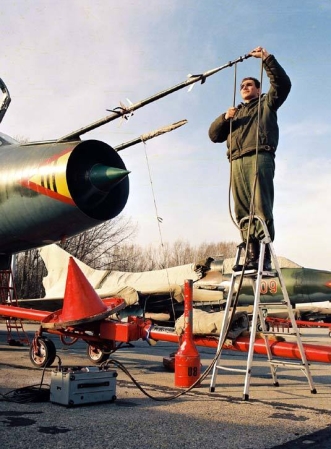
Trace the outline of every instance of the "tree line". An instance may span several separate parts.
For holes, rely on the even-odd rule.
[[[222,258],[234,257],[237,243],[233,242],[202,243],[195,246],[186,241],[178,240],[173,243],[164,243],[157,246],[150,245],[143,247],[133,242],[137,232],[137,228],[126,216],[121,216],[57,244],[61,247],[61,248],[91,267],[97,269],[134,272],[148,271],[172,267],[200,261],[210,257],[215,259]],[[17,298],[38,298],[43,297],[45,293],[42,282],[43,278],[48,274],[38,249],[35,249],[16,254],[15,281]]]

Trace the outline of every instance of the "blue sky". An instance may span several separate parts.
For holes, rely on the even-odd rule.
[[[331,212],[330,181],[331,163],[331,82],[330,42],[331,0],[148,0],[2,0],[0,7],[2,53],[1,76],[10,90],[12,103],[1,125],[1,131],[12,136],[34,140],[58,138],[106,115],[106,110],[117,106],[128,98],[134,103],[185,80],[189,73],[201,73],[235,59],[261,44],[276,57],[292,79],[292,90],[286,102],[279,111],[280,141],[276,156],[275,205],[276,240],[274,244],[275,252],[305,266],[331,270],[331,246],[329,235]],[[161,232],[163,241],[186,240],[193,244],[220,241],[240,241],[239,233],[229,217],[228,204],[229,168],[224,144],[213,144],[208,137],[208,128],[213,119],[232,105],[235,89],[233,68],[226,68],[189,92],[185,88],[136,112],[129,121],[115,121],[84,136],[102,140],[113,146],[132,139],[144,133],[186,118],[189,124],[173,132],[121,152],[130,174],[130,197],[124,213],[140,226],[137,244],[160,244],[160,238],[145,155],[146,150],[150,167],[158,214],[162,217]],[[239,64],[237,68],[238,85],[244,75],[260,76],[260,60],[251,58]],[[263,91],[268,90],[268,79],[263,77]],[[238,87],[235,101],[240,102]]]

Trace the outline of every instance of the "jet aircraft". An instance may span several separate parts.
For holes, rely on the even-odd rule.
[[[183,312],[183,288],[185,279],[193,279],[193,302],[194,308],[206,311],[218,311],[224,307],[231,278],[234,259],[230,258],[215,260],[211,258],[195,263],[159,270],[135,273],[106,270],[96,270],[74,258],[77,264],[93,287],[101,298],[108,298],[112,296],[119,296],[123,298],[127,307],[119,313],[122,318],[128,315],[143,316],[159,321],[171,321],[179,317]],[[292,305],[298,309],[301,305],[305,307],[307,312],[312,308],[316,310],[315,302],[321,303],[324,309],[331,305],[331,272],[327,271],[305,268],[283,257],[277,257]],[[45,264],[48,273],[43,282],[46,293],[45,298],[24,300],[19,301],[21,306],[51,310],[53,311],[62,307],[67,274],[66,269],[71,255],[53,243],[40,249],[40,254]],[[281,288],[277,276],[263,279],[261,287],[261,301],[268,309],[268,303],[274,303],[283,299]],[[244,278],[239,294],[238,306],[247,308],[253,304],[254,295],[250,279]]]

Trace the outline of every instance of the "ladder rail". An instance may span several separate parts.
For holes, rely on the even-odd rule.
[[[306,374],[311,390],[315,391],[314,384],[310,371],[308,362],[306,356],[302,341],[300,332],[296,322],[293,310],[288,294],[283,276],[281,272],[277,258],[275,257],[273,261],[276,268],[283,295],[287,303],[289,316],[292,328],[297,337],[297,343],[302,361],[306,369]]]
[[[232,298],[235,291],[235,285],[236,275],[233,271],[231,279],[230,286],[225,307],[223,321],[221,327],[219,339],[217,349],[217,353],[218,355],[217,360],[214,365],[212,371],[211,382],[210,387],[210,391],[214,391],[216,383],[217,369],[221,369],[217,364],[217,362],[220,358],[222,351],[222,346],[226,338],[230,318],[229,314],[231,306]],[[236,256],[236,263],[238,263],[240,258],[241,250],[238,245]]]
[[[233,271],[225,308],[223,321],[220,334],[215,363],[213,368],[210,386],[210,392],[215,391],[216,379],[219,370],[241,372],[245,373],[243,399],[248,400],[254,353],[254,345],[256,337],[258,319],[259,317],[262,330],[261,333],[265,342],[268,361],[274,386],[279,386],[276,371],[279,366],[300,368],[306,376],[310,387],[311,393],[316,393],[313,380],[308,363],[301,338],[285,283],[273,246],[266,224],[260,217],[254,215],[253,219],[259,221],[264,233],[264,237],[260,241],[260,253],[257,271],[252,272],[250,271],[243,272]],[[222,346],[226,337],[230,320],[229,313],[235,289],[235,283],[237,276],[244,275],[250,277],[254,294],[254,300],[251,324],[251,331],[246,365],[245,369],[226,367],[219,364],[222,352]],[[286,360],[277,360],[272,356],[269,335],[271,334],[275,335],[277,332],[269,332],[267,329],[262,309],[268,306],[268,304],[261,304],[260,300],[262,280],[264,276],[278,277],[282,293],[284,299],[279,304],[287,309],[289,317],[293,330],[292,336],[295,336],[301,359],[301,362],[290,362]],[[263,271],[264,259],[267,244],[275,270],[272,273]],[[238,245],[235,261],[235,266],[239,266],[241,252],[243,248],[243,244]],[[243,230],[243,225],[250,217],[244,217],[240,223],[240,229]],[[242,269],[245,270],[245,263]]]

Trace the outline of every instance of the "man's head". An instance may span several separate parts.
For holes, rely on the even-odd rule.
[[[242,80],[240,87],[240,91],[242,98],[244,102],[248,102],[253,99],[257,98],[260,94],[260,81],[255,78],[251,77],[247,77]]]

